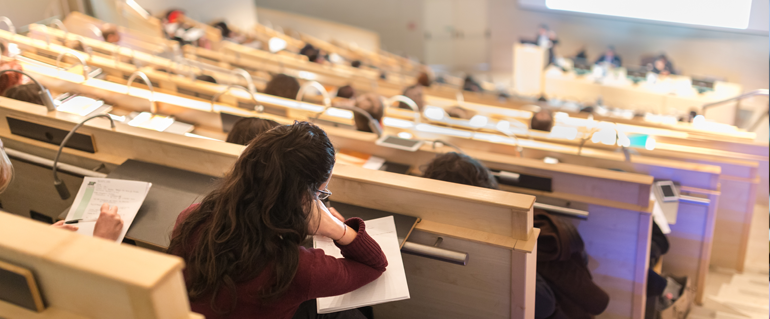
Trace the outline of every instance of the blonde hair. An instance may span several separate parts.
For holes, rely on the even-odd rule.
[[[12,181],[14,174],[14,169],[11,162],[4,149],[0,149],[0,193],[4,192]]]

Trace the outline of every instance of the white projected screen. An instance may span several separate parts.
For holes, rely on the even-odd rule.
[[[545,8],[555,10],[593,14],[658,21],[734,29],[748,29],[751,10],[752,0],[545,0]],[[526,0],[519,0],[524,5],[533,4],[540,1]]]

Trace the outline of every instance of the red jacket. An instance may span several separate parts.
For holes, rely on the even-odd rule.
[[[234,311],[225,315],[218,315],[210,307],[211,294],[207,294],[198,300],[191,300],[191,307],[194,312],[202,314],[208,319],[227,318],[272,319],[291,318],[301,303],[312,299],[343,294],[354,290],[376,279],[385,271],[387,264],[386,257],[377,243],[366,233],[364,221],[359,218],[350,218],[345,223],[358,233],[356,239],[347,246],[338,245],[344,258],[338,259],[324,254],[323,250],[299,248],[299,264],[294,280],[286,293],[276,301],[264,303],[254,297],[270,276],[270,270],[265,271],[253,279],[236,284],[237,294],[237,305]],[[225,289],[221,289],[217,299],[219,306],[229,305],[233,298]],[[192,210],[193,205],[178,216],[175,228],[179,226]],[[185,279],[188,279],[186,270],[184,272]]]

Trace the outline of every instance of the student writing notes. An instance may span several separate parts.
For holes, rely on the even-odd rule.
[[[203,314],[208,318],[292,318],[301,303],[308,300],[350,292],[378,278],[385,270],[387,261],[380,247],[366,232],[364,221],[353,217],[343,223],[339,214],[333,209],[324,209],[321,202],[331,195],[329,182],[335,161],[334,148],[323,130],[305,121],[291,125],[279,126],[261,134],[251,141],[217,189],[206,196],[199,205],[191,206],[178,217],[168,252],[183,258],[187,265],[184,274],[193,311]],[[335,241],[344,258],[334,258],[317,249],[306,249],[300,246],[309,234],[325,236]]]

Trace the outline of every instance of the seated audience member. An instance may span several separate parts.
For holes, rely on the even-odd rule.
[[[277,74],[268,82],[265,89],[263,93],[277,96],[289,99],[296,99],[298,93],[300,88],[299,82],[293,77],[283,74]]]
[[[480,85],[469,75],[465,77],[463,86],[463,90],[468,91],[475,92],[479,92],[483,91]]]
[[[375,121],[381,122],[384,114],[383,106],[380,97],[373,93],[368,93],[357,97],[355,106],[370,114]],[[369,126],[369,120],[365,116],[355,113],[354,114],[354,120],[357,131],[372,132],[371,128]]]
[[[454,152],[450,152],[438,156],[426,167],[422,177],[427,178],[468,185],[493,189],[498,189],[498,182],[488,169],[478,161],[466,155]]]
[[[300,54],[303,55],[307,56],[309,61],[314,62],[318,62],[319,57],[321,53],[320,50],[316,49],[313,45],[309,44],[307,44],[300,50]]]
[[[40,95],[40,87],[35,83],[28,83],[26,84],[17,85],[6,90],[3,94],[3,96],[21,101],[40,105],[44,105]]]
[[[657,74],[664,75],[668,75],[675,74],[673,66],[665,54],[660,54],[655,60],[652,65],[652,69],[651,71]]]
[[[360,68],[361,64],[361,61],[357,60],[355,60],[351,62],[351,66],[355,68]]]
[[[423,93],[423,86],[419,85],[414,85],[409,87],[404,91],[403,95],[409,98],[414,101],[418,108],[418,112],[422,112],[425,103]],[[403,109],[407,109],[412,110],[409,106],[402,102],[400,102],[398,107]]]
[[[198,75],[196,76],[196,80],[198,80],[212,83],[216,84],[217,82],[215,78],[209,75],[205,75],[205,74],[203,75]]]
[[[23,75],[15,72],[9,72],[0,76],[0,96],[9,88],[21,84],[23,81]],[[0,59],[0,70],[11,69],[22,70],[21,65],[15,60],[8,60],[8,61]],[[4,43],[0,41],[0,57],[5,57],[9,56],[9,51]]]
[[[118,44],[120,41],[121,37],[116,26],[111,24],[104,24],[106,25],[102,26],[101,31],[104,41],[109,42],[107,43]]]
[[[326,208],[323,203],[331,194],[328,189],[335,160],[335,151],[325,132],[316,126],[306,122],[297,122],[292,125],[283,125],[257,136],[246,148],[217,188],[203,199],[180,214],[173,232],[168,252],[184,259],[186,267],[183,272],[192,310],[209,318],[290,319],[302,303],[321,297],[340,295],[354,290],[378,278],[386,269],[387,261],[380,247],[366,232],[363,220],[353,217],[342,223],[342,217],[332,208]],[[329,256],[319,249],[308,249],[301,246],[306,237],[313,234],[330,238],[340,247],[344,259]],[[335,318],[363,318],[358,310],[350,310]]]
[[[94,226],[94,232],[92,236],[114,241],[117,240],[122,230],[123,224],[121,217],[117,213],[117,206],[110,207],[106,202],[101,208],[100,214]],[[14,171],[13,166],[5,151],[2,140],[0,140],[0,194],[7,189],[14,177]],[[60,221],[50,226],[57,228],[73,231],[77,231],[79,226],[72,224],[65,224],[64,221]]]
[[[615,67],[621,67],[622,63],[620,56],[618,56],[613,46],[609,46],[602,56],[598,58],[594,64],[598,64],[607,63]]]
[[[280,126],[280,124],[272,120],[257,118],[242,118],[235,123],[229,133],[226,139],[226,142],[235,144],[246,145],[257,136],[275,127]]]
[[[535,209],[535,225],[541,229],[541,234],[538,240],[538,259],[535,296],[535,319],[556,318],[590,318],[603,312],[609,303],[609,296],[593,282],[587,263],[582,239],[574,226],[540,209]],[[423,177],[450,182],[499,190],[498,182],[486,167],[471,157],[461,154],[451,152],[437,156],[426,168]]]
[[[342,87],[340,87],[337,92],[337,97],[349,99],[354,97],[355,95],[355,91],[352,86],[348,85]]]
[[[538,130],[543,131],[550,132],[553,126],[553,115],[551,111],[545,109],[536,113],[532,116],[531,121],[530,128],[534,130]]]
[[[430,87],[432,83],[432,82],[429,75],[425,72],[421,72],[418,77],[417,80],[417,84],[418,84],[425,87]]]

